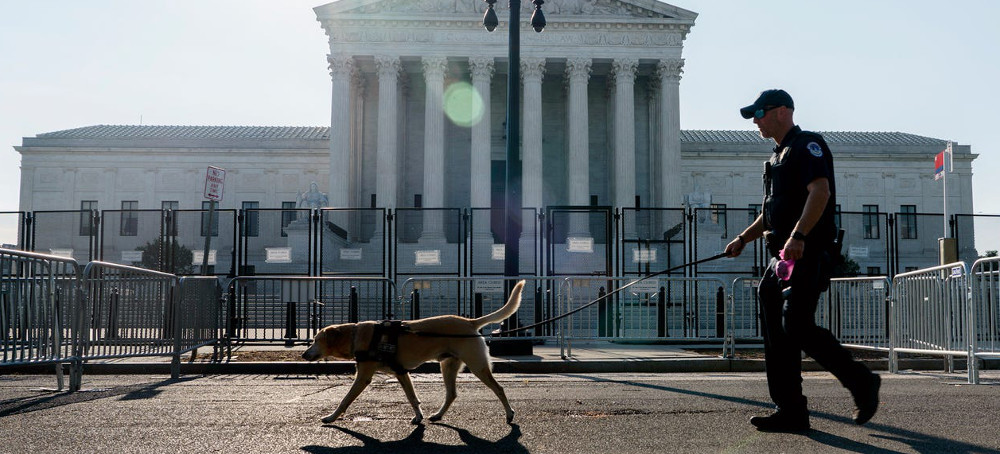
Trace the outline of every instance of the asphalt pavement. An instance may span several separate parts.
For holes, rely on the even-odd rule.
[[[981,385],[967,385],[962,374],[929,373],[884,374],[880,411],[867,426],[855,426],[850,420],[851,403],[848,393],[826,372],[806,372],[804,386],[812,413],[812,430],[799,434],[760,433],[747,422],[750,417],[770,412],[764,375],[758,372],[696,373],[565,373],[543,374],[497,373],[516,412],[513,425],[507,425],[498,399],[469,373],[460,374],[457,399],[442,422],[411,425],[412,412],[396,380],[380,375],[349,409],[342,419],[327,425],[319,420],[333,410],[352,381],[350,374],[316,375],[280,374],[186,375],[174,380],[165,375],[87,375],[81,392],[68,393],[43,390],[53,384],[51,375],[0,375],[0,451],[14,453],[170,453],[174,452],[277,453],[459,452],[548,453],[745,452],[1000,453],[1000,439],[996,429],[1000,414],[1000,373],[986,371]],[[436,410],[444,396],[439,374],[415,373],[413,379],[425,416]]]

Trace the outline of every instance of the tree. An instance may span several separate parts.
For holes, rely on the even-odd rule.
[[[840,260],[836,263],[833,272],[833,277],[854,277],[860,275],[860,266],[857,262],[850,258],[842,255]]]
[[[176,243],[172,243],[172,253],[165,257],[161,257],[161,251],[165,250],[162,239],[158,238],[136,249],[143,252],[141,266],[145,268],[155,270],[176,274],[193,274],[193,254],[191,250],[182,245]],[[170,258],[172,263],[166,263]]]

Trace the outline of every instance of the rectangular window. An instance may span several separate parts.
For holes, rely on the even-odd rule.
[[[120,236],[137,236],[138,226],[138,214],[134,210],[138,210],[138,201],[122,201],[121,206]]]
[[[281,203],[283,211],[281,213],[281,237],[288,237],[285,229],[290,223],[296,220],[297,213],[295,210],[296,206],[296,202],[292,201],[286,201]]]
[[[842,228],[841,204],[836,204],[834,210],[834,221],[836,229],[838,230]]]
[[[901,238],[906,239],[917,239],[917,226],[916,205],[901,205],[898,220],[899,230]]]
[[[95,228],[93,220],[93,212],[98,210],[98,202],[93,200],[83,200],[80,207],[81,213],[80,215],[79,236],[90,236],[95,234]]]
[[[255,237],[259,236],[259,202],[255,201],[242,201],[242,206],[244,217],[243,223],[244,231],[244,235],[250,237]]]
[[[202,210],[204,210],[201,214],[201,219],[200,236],[205,237],[208,231],[208,216],[212,201],[202,201]],[[219,216],[216,212],[212,219],[211,234],[214,237],[219,235]]]
[[[863,205],[863,227],[864,239],[876,239],[880,238],[879,217],[878,205]]]
[[[716,204],[714,203],[710,205],[711,213],[711,223],[717,224],[725,226],[727,224],[726,215],[726,204]]]
[[[877,276],[881,275],[881,272],[880,267],[876,266],[870,266],[868,267],[867,268],[867,272],[868,276]]]

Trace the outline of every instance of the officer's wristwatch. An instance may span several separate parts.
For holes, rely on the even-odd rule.
[[[806,236],[800,232],[798,231],[793,231],[791,237],[796,240],[804,241],[806,240]]]

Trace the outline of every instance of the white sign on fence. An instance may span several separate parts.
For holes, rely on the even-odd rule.
[[[567,237],[567,252],[589,253],[593,253],[593,238],[589,237]]]
[[[265,248],[266,255],[265,260],[266,263],[291,263],[292,261],[291,247],[275,247],[271,248]]]
[[[207,167],[205,182],[204,197],[209,200],[218,201],[222,200],[224,191],[225,173],[224,169],[212,166]]]
[[[502,261],[505,260],[505,244],[493,244],[491,253],[492,260]]]
[[[131,251],[121,251],[121,261],[124,263],[142,263],[143,251],[137,250]]]
[[[851,258],[869,258],[869,250],[868,246],[849,246],[848,256]]]
[[[193,250],[193,264],[200,266],[204,261],[204,250]],[[216,261],[217,251],[213,249],[209,251],[208,265],[216,265]]]
[[[73,258],[73,254],[74,250],[72,249],[50,249],[50,254],[56,256],[69,258]]]
[[[653,263],[657,261],[657,250],[653,249],[633,249],[633,263]]]
[[[359,261],[362,260],[362,248],[342,248],[339,255],[341,260]]]
[[[440,250],[425,250],[421,251],[415,251],[415,265],[420,266],[426,266],[441,265],[440,254]]]
[[[659,283],[657,279],[645,279],[647,280],[633,281],[636,282],[627,289],[633,293],[640,294],[654,294],[659,292]]]
[[[500,279],[483,279],[475,281],[475,292],[480,293],[503,294],[504,290],[504,281]]]

